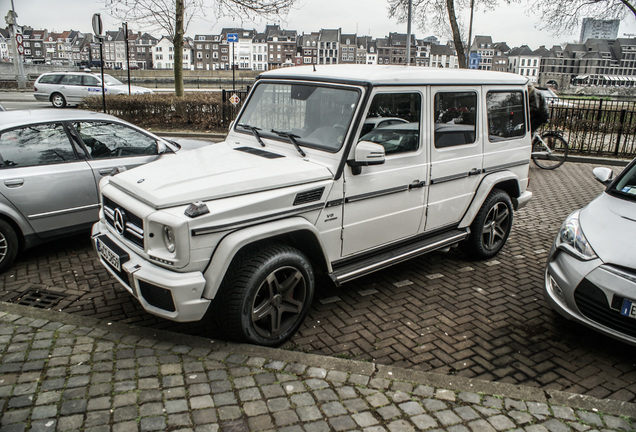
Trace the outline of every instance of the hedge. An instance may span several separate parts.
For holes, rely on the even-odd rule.
[[[177,97],[172,94],[163,94],[159,93],[138,95],[114,95],[106,96],[106,112],[144,128],[152,128],[164,130],[193,130],[220,131],[228,127],[223,125],[223,110],[221,98],[221,94],[217,92],[188,92],[182,97]],[[103,111],[102,95],[85,98],[79,108],[95,111]],[[232,108],[226,107],[226,112]]]

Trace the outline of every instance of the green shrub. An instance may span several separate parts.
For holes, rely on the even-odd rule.
[[[106,111],[110,114],[144,128],[151,128],[165,130],[192,130],[221,131],[228,128],[223,125],[223,110],[220,92],[188,92],[182,97],[177,97],[173,94],[165,94],[159,93],[139,95],[106,95]],[[95,111],[103,111],[103,105],[101,95],[86,98],[79,108]],[[231,105],[227,102],[226,113],[231,111]]]

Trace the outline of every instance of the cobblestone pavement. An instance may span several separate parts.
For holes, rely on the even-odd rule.
[[[182,431],[369,431],[416,431],[490,432],[508,430],[532,432],[585,431],[630,431],[636,426],[636,404],[602,400],[555,391],[548,391],[412,371],[381,365],[243,345],[216,343],[206,339],[118,324],[108,324],[89,318],[6,304],[0,304],[0,431]]]
[[[542,297],[543,273],[546,259],[554,237],[563,220],[573,210],[583,206],[602,191],[603,187],[591,177],[594,165],[568,163],[554,171],[544,171],[531,166],[530,187],[535,196],[527,207],[516,213],[511,236],[502,252],[494,259],[483,262],[467,260],[459,251],[424,256],[352,282],[338,289],[324,281],[318,284],[317,297],[304,324],[285,349],[395,366],[419,371],[569,392],[622,401],[636,402],[636,348],[601,336],[583,327],[566,321],[551,311]],[[16,302],[119,322],[213,337],[222,337],[222,332],[209,326],[177,324],[148,315],[100,266],[86,236],[79,236],[61,242],[45,245],[24,254],[13,268],[0,276],[0,300]]]

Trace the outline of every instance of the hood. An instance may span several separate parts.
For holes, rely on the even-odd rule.
[[[636,202],[626,200],[614,197],[604,192],[580,212],[580,222],[583,233],[598,256],[606,263],[632,268],[636,268],[636,250],[634,246],[636,242]]]
[[[334,177],[326,167],[306,160],[296,155],[289,156],[266,149],[250,147],[234,147],[224,142],[161,158],[156,161],[113,176],[110,183],[156,208],[164,208],[187,204],[197,201],[206,201],[330,179]]]

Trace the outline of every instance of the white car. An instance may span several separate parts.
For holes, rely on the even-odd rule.
[[[594,168],[594,176],[608,187],[602,194],[585,207],[568,216],[557,235],[548,259],[545,273],[544,294],[551,307],[564,317],[580,323],[601,333],[636,346],[636,247],[636,163],[636,159],[613,181],[610,168]]]
[[[36,80],[34,84],[34,96],[36,100],[46,102],[51,102],[54,107],[58,108],[62,108],[68,105],[76,105],[82,101],[85,97],[98,95],[102,95],[102,85],[101,74],[96,74],[88,72],[51,72],[40,75]],[[123,83],[110,75],[104,73],[104,90],[106,95],[125,95],[129,94],[129,90],[128,85]],[[135,86],[130,86],[130,94],[153,94],[152,90],[143,87]]]
[[[416,256],[458,245],[475,258],[491,259],[503,248],[512,227],[513,211],[523,207],[533,195],[527,190],[531,145],[527,108],[527,79],[518,75],[488,71],[361,65],[282,68],[261,74],[223,143],[187,152],[103,179],[100,184],[103,205],[99,222],[93,226],[93,243],[103,265],[148,312],[176,321],[197,321],[208,315],[218,320],[229,338],[265,345],[279,345],[292,337],[309,311],[316,286],[316,274],[327,275],[336,286]],[[363,132],[364,121],[377,113],[411,121]],[[449,124],[438,122],[454,109],[458,113]],[[490,129],[503,132],[493,140]]]
[[[536,90],[542,93],[547,101],[549,106],[551,107],[574,108],[575,106],[574,104],[565,100],[559,98],[559,96],[549,87],[537,87]]]

